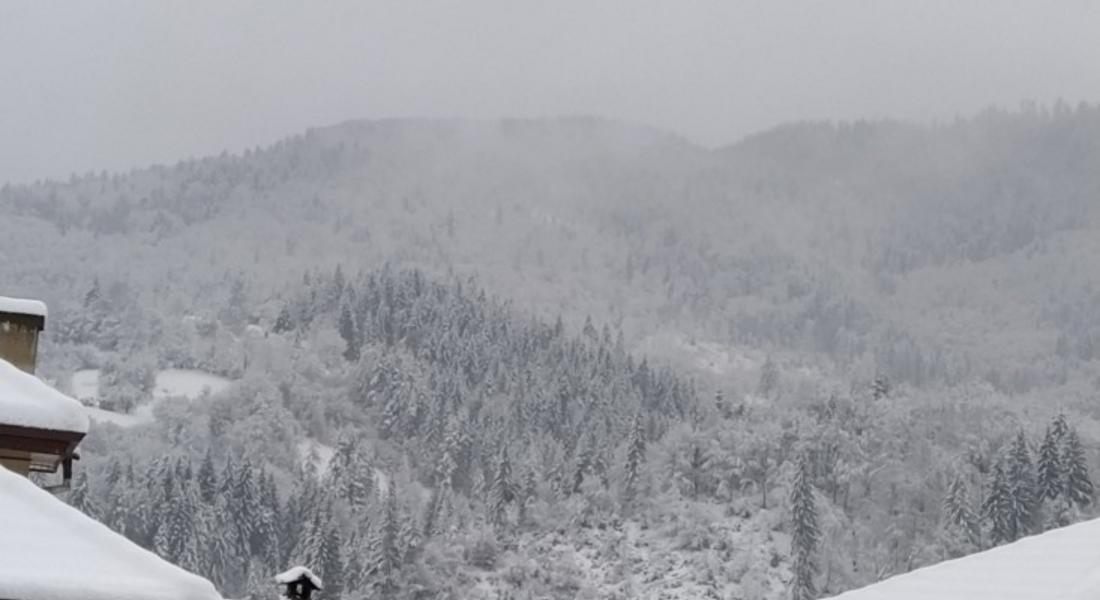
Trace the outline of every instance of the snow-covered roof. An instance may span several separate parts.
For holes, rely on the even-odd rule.
[[[48,312],[46,304],[40,301],[31,299],[23,299],[0,296],[0,312],[17,313],[38,316],[45,318]]]
[[[0,359],[0,424],[79,433],[86,433],[89,425],[86,411],[78,401],[56,390],[33,375],[24,372],[5,360]]]
[[[209,581],[170,564],[56,498],[21,476],[0,467],[0,530],[4,534],[0,549],[0,598],[21,600],[222,600]]]
[[[1100,598],[1100,518],[1069,526],[961,558],[944,562],[891,578],[864,588],[842,594],[833,600],[1094,600]]]
[[[275,576],[275,581],[280,584],[287,584],[297,581],[303,577],[308,578],[315,588],[319,590],[323,589],[322,580],[318,577],[308,568],[304,566],[297,566]]]

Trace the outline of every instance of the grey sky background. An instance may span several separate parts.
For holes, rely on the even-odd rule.
[[[622,118],[674,131],[713,147],[782,122],[801,119],[897,118],[926,121],[970,114],[990,105],[1014,108],[1024,101],[1100,101],[1100,1],[855,0],[797,1],[682,0],[663,2],[636,0],[469,0],[177,1],[45,2],[0,0],[0,181],[23,181],[102,169],[116,170],[264,144],[308,128],[349,119],[406,116],[487,118],[585,114]]]

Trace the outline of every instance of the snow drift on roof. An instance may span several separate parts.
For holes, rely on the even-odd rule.
[[[88,429],[88,418],[84,409],[80,403],[56,390],[33,375],[26,373],[4,360],[0,358],[0,424],[79,433],[86,433]]]
[[[1013,543],[897,576],[867,587],[836,596],[835,600],[1094,600],[1100,597],[1100,518],[1026,538]]]
[[[303,566],[297,566],[275,576],[275,581],[280,584],[287,584],[301,579],[303,576],[309,579],[315,588],[319,590],[323,589],[322,580],[318,577],[309,569]]]
[[[0,546],[0,597],[22,600],[222,600],[210,582],[170,564],[59,500],[21,476],[0,467],[0,529],[3,533],[3,542]]]
[[[36,316],[47,317],[47,307],[45,303],[37,300],[13,298],[0,296],[0,312],[16,313],[32,315]]]

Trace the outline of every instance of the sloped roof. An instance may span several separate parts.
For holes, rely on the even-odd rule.
[[[836,600],[1100,600],[1100,518],[1069,526],[961,558],[944,562],[891,578],[870,586],[835,596]]]
[[[275,576],[275,581],[279,584],[286,584],[294,582],[304,578],[308,579],[316,589],[323,590],[322,580],[313,573],[309,568],[302,566],[297,566]]]
[[[208,581],[168,563],[68,505],[19,475],[0,467],[0,532],[4,533],[0,547],[0,598],[16,600],[222,600],[213,585]]]
[[[5,360],[0,359],[0,425],[13,425],[23,427],[80,433],[87,433],[89,423],[86,411],[78,401],[56,390],[33,375],[24,372]]]

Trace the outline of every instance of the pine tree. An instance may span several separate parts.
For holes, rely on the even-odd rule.
[[[86,472],[81,470],[76,476],[71,490],[68,497],[68,503],[75,508],[95,519],[100,519],[100,509],[98,505],[92,497]]]
[[[442,523],[444,519],[444,513],[450,492],[449,486],[444,482],[435,488],[432,492],[431,497],[425,509],[422,530],[422,538],[427,539],[440,534],[442,530]]]
[[[817,566],[814,557],[820,538],[810,463],[807,455],[803,454],[799,457],[791,489],[790,498],[792,529],[791,538],[794,578],[792,585],[792,600],[811,600],[818,595],[814,579],[817,573]]]
[[[1064,492],[1068,500],[1080,509],[1092,503],[1095,490],[1090,477],[1083,447],[1075,429],[1069,428],[1065,436],[1065,443],[1061,459],[1065,472],[1065,487]]]
[[[501,526],[506,523],[507,513],[507,508],[514,498],[514,483],[512,479],[512,469],[506,448],[502,448],[497,462],[490,489],[490,521],[497,526]]]
[[[956,474],[948,488],[948,492],[944,500],[943,507],[945,518],[945,526],[949,532],[961,535],[972,548],[979,548],[979,529],[977,519],[971,508],[964,479],[961,475]]]
[[[1000,459],[995,466],[988,494],[982,505],[982,515],[989,525],[990,529],[990,539],[994,545],[1015,541],[1018,537],[1016,526],[1014,500],[1011,483],[1005,469],[1004,460]]]
[[[1062,493],[1065,488],[1063,466],[1062,468],[1060,444],[1055,434],[1052,426],[1048,426],[1046,430],[1042,444],[1040,448],[1037,469],[1037,485],[1040,500],[1056,500]]]
[[[772,357],[769,355],[766,359],[762,367],[757,389],[757,393],[764,398],[771,399],[777,390],[779,383],[779,371]]]
[[[645,461],[646,444],[645,433],[641,415],[636,415],[630,431],[626,460],[624,488],[624,503],[629,506],[633,503],[637,493],[637,488],[641,465]]]
[[[276,319],[273,328],[273,332],[278,333],[284,333],[292,330],[294,326],[292,317],[289,306],[284,305]]]
[[[390,598],[398,587],[399,575],[402,565],[403,549],[399,546],[402,526],[394,483],[391,479],[384,503],[383,517],[378,534],[377,555],[374,561],[375,565],[372,570],[376,572],[376,584],[383,598]]]
[[[330,600],[339,600],[343,592],[344,586],[345,565],[341,553],[341,537],[338,529],[334,526],[330,525],[324,534],[317,564],[319,568],[319,575],[324,583],[324,597]]]
[[[1052,421],[1051,425],[1052,433],[1055,439],[1055,442],[1060,445],[1064,442],[1070,428],[1066,417],[1064,413],[1059,413]]]
[[[198,484],[201,498],[203,502],[208,504],[212,502],[217,492],[218,484],[212,454],[208,449],[198,472]]]
[[[1025,536],[1033,531],[1038,521],[1038,509],[1039,501],[1035,473],[1026,438],[1023,432],[1019,431],[1010,449],[1007,474],[1010,482],[1013,499],[1013,508],[1014,528],[1018,536]]]
[[[518,523],[521,527],[528,524],[528,520],[529,508],[531,504],[537,497],[537,488],[538,478],[534,466],[529,464],[524,474],[522,488],[518,500]]]
[[[341,338],[344,340],[346,346],[343,356],[349,362],[355,362],[359,360],[361,343],[358,328],[350,307],[346,302],[342,307],[338,327]]]

